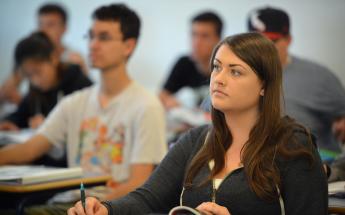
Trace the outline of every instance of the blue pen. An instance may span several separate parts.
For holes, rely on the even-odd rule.
[[[83,183],[81,183],[80,186],[81,199],[82,205],[84,209],[85,212],[85,191]]]

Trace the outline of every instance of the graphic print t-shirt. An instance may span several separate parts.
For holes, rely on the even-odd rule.
[[[49,116],[38,132],[45,136],[53,143],[56,148],[62,148],[66,146],[69,166],[76,166],[81,165],[84,171],[93,172],[110,173],[116,181],[121,181],[126,180],[129,176],[130,164],[139,163],[143,163],[158,164],[166,153],[167,148],[165,138],[165,125],[164,110],[157,98],[149,93],[136,82],[132,82],[121,94],[112,99],[112,100],[106,108],[102,108],[99,104],[98,98],[99,92],[99,86],[94,86],[73,94],[62,101]]]

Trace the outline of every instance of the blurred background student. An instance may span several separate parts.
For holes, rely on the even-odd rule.
[[[61,6],[57,4],[48,3],[43,5],[38,9],[37,14],[37,29],[47,34],[54,46],[54,50],[53,54],[59,58],[61,62],[65,62],[79,65],[83,72],[87,75],[87,68],[83,58],[79,53],[70,49],[70,48],[63,44],[62,40],[67,28],[68,16],[66,10]],[[12,72],[5,82],[1,85],[0,90],[0,102],[4,104],[9,103],[15,104],[19,104],[22,98],[22,95],[20,91],[19,87],[23,79],[23,77],[21,73],[15,65],[13,72]]]
[[[191,28],[191,54],[180,58],[173,67],[167,79],[164,84],[159,96],[165,108],[170,109],[181,105],[175,94],[179,92],[182,89],[187,87],[193,89],[193,97],[190,107],[197,107],[200,102],[204,99],[208,92],[209,78],[210,78],[209,63],[213,48],[220,40],[222,35],[223,23],[220,17],[216,13],[207,11],[197,15],[192,19]]]
[[[192,127],[208,123],[210,119],[209,115],[205,114],[202,110],[198,108],[201,102],[208,94],[210,74],[209,63],[213,48],[221,39],[223,27],[223,23],[219,15],[210,11],[206,11],[193,16],[191,23],[191,53],[188,55],[180,57],[172,69],[159,94],[160,99],[167,112],[168,132],[168,142],[173,143],[177,140],[181,133]]]
[[[63,96],[67,95],[75,91],[91,85],[91,82],[87,76],[82,72],[81,68],[77,65],[61,62],[61,60],[55,53],[56,47],[45,33],[41,32],[36,32],[21,40],[15,48],[15,61],[16,67],[23,77],[27,77],[29,81],[30,85],[29,91],[20,102],[16,111],[6,116],[0,124],[0,130],[18,130],[24,128],[29,128],[36,129],[39,125],[43,123],[44,119],[55,106]]]
[[[15,60],[16,66],[23,77],[27,77],[29,81],[30,86],[28,91],[19,104],[15,111],[6,116],[0,123],[0,130],[5,130],[10,131],[28,128],[35,129],[39,127],[44,121],[47,116],[64,96],[70,94],[75,91],[91,85],[92,83],[87,76],[83,73],[78,65],[63,63],[54,53],[55,47],[46,34],[42,32],[36,32],[21,40],[15,48]],[[48,154],[38,157],[30,162],[37,164],[42,164],[52,166],[67,166],[66,149],[61,150],[56,148]]]
[[[292,36],[290,30],[290,20],[288,14],[282,9],[271,7],[263,7],[252,10],[248,17],[248,30],[260,32],[274,42],[279,54],[280,59],[283,67],[283,85],[286,113],[291,116],[311,130],[316,137],[318,146],[323,160],[331,162],[337,154],[341,152],[341,143],[345,141],[345,91],[339,79],[326,67],[314,62],[297,57],[289,53],[289,48],[292,42]]]

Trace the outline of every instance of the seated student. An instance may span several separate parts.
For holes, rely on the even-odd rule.
[[[69,166],[81,166],[85,172],[95,172],[109,174],[113,177],[109,193],[104,199],[114,199],[125,195],[143,183],[151,173],[155,165],[159,163],[167,151],[167,145],[165,139],[165,125],[164,110],[158,99],[136,82],[130,78],[127,72],[127,63],[135,48],[138,40],[140,27],[140,19],[134,11],[122,4],[113,4],[106,6],[102,6],[96,9],[93,14],[93,23],[89,33],[89,42],[90,60],[93,67],[99,69],[101,73],[101,83],[74,93],[63,99],[49,115],[35,136],[23,144],[12,145],[0,149],[0,165],[26,163],[56,147],[61,148],[66,147]]]
[[[63,43],[63,37],[67,29],[68,15],[65,8],[60,5],[53,3],[48,3],[43,5],[39,8],[37,13],[38,17],[38,29],[46,33],[52,41],[55,47],[55,51],[57,56],[58,56],[62,62],[67,62],[79,65],[84,73],[87,74],[88,70],[85,62],[81,54],[67,46],[67,45]]]
[[[271,41],[257,33],[245,33],[226,38],[217,46],[211,59],[212,67],[210,90],[212,105],[212,124],[193,129],[182,137],[179,141],[169,152],[150,178],[144,185],[125,197],[117,200],[102,202],[92,197],[86,198],[86,214],[134,214],[146,214],[154,212],[166,212],[173,207],[179,204],[195,208],[205,214],[234,215],[240,214],[244,215],[291,214],[298,215],[307,214],[320,215],[327,214],[328,203],[327,182],[320,158],[307,130],[289,117],[282,117],[281,106],[282,70],[277,51]],[[67,211],[69,215],[81,215],[85,212],[80,201]]]
[[[31,87],[20,103],[16,111],[6,117],[4,121],[0,123],[0,130],[17,130],[20,128],[26,128],[28,127],[36,129],[42,123],[45,118],[63,96],[67,95],[75,91],[91,85],[91,81],[83,74],[79,66],[60,62],[56,55],[54,55],[54,46],[45,33],[41,32],[36,32],[25,38],[18,43],[15,49],[15,60],[17,68],[21,71],[23,75],[29,79]]]
[[[288,14],[281,9],[269,7],[261,7],[253,10],[250,14],[248,20],[248,30],[261,32],[274,42],[279,52],[281,61],[284,68],[284,76],[283,80],[284,92],[284,96],[286,100],[286,112],[300,122],[309,128],[316,136],[321,155],[326,164],[333,161],[335,154],[341,153],[341,143],[345,143],[345,90],[340,81],[331,71],[323,66],[311,61],[300,58],[290,54],[289,49],[292,38],[290,31],[290,22]],[[345,151],[332,163],[330,173],[329,181],[345,180]]]
[[[287,12],[278,8],[268,7],[262,7],[255,9],[249,13],[248,20],[248,30],[261,33],[273,41],[278,51],[283,68],[283,85],[286,113],[294,118],[308,128],[316,136],[319,149],[324,160],[332,160],[333,158],[329,156],[330,152],[341,152],[340,143],[345,141],[345,90],[340,81],[329,69],[317,63],[297,57],[290,53],[289,49],[292,39],[290,28],[290,20]]]
[[[190,56],[184,56],[180,58],[174,66],[167,79],[159,95],[162,102],[166,109],[169,109],[180,105],[174,94],[185,87],[190,87],[197,90],[202,90],[204,86],[208,87],[210,74],[209,67],[209,62],[213,47],[218,43],[221,37],[223,24],[219,16],[212,12],[204,12],[199,14],[192,19],[192,29],[191,34],[192,44],[192,52]],[[198,103],[202,101],[203,97],[204,96],[200,95],[196,102]],[[205,92],[209,91],[207,87]],[[204,94],[201,91],[200,94]]]
[[[63,62],[79,65],[83,72],[87,75],[87,67],[82,56],[77,52],[71,49],[64,44],[62,40],[67,28],[68,15],[65,9],[61,6],[57,4],[51,3],[42,5],[38,10],[37,15],[38,30],[46,33],[54,45],[54,54]],[[22,98],[22,96],[18,88],[23,79],[21,72],[15,67],[9,77],[0,87],[0,101],[10,103],[19,104]]]

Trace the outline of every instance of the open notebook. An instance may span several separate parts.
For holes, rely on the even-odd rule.
[[[0,184],[12,184],[23,185],[39,183],[59,180],[66,179],[82,177],[83,173],[81,167],[67,168],[60,168],[41,166],[15,166],[9,165],[0,167]]]

